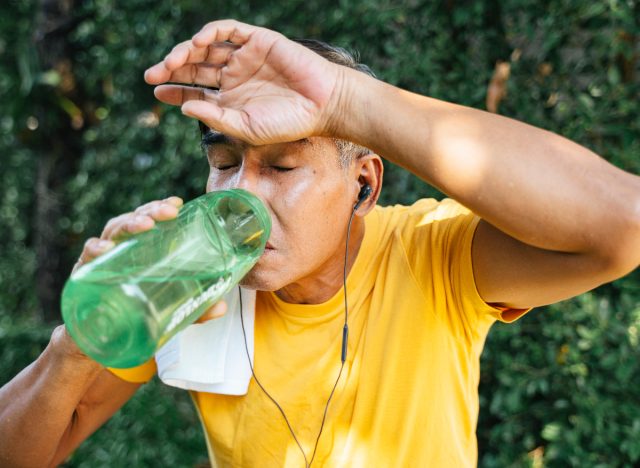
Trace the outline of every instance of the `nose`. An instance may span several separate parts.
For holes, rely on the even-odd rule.
[[[238,189],[242,189],[247,191],[258,197],[266,205],[271,193],[269,178],[265,178],[262,170],[263,164],[261,159],[254,148],[248,148],[244,153],[227,172],[222,173],[212,170],[207,185],[207,191]]]
[[[238,188],[243,189],[256,195],[259,195],[259,172],[252,164],[245,161],[236,174],[232,183],[233,188]]]
[[[269,194],[268,182],[260,177],[260,167],[253,167],[245,162],[238,171],[232,181],[229,188],[236,188],[246,190],[258,198],[262,202],[272,220],[274,215],[269,199],[268,192]]]
[[[251,193],[257,197],[266,205],[268,205],[267,201],[269,197],[270,187],[269,181],[262,176],[261,175],[261,165],[259,160],[255,161],[249,158],[244,158],[243,162],[229,182],[228,188],[236,188],[243,189]]]

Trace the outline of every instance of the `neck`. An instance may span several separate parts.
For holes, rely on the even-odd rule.
[[[332,298],[343,287],[344,263],[344,247],[347,237],[345,233],[341,243],[342,249],[318,269],[317,273],[286,286],[274,293],[284,302],[299,304],[321,304]],[[364,219],[360,217],[355,217],[351,227],[351,235],[349,240],[346,270],[347,276],[355,262],[363,240],[365,231]]]

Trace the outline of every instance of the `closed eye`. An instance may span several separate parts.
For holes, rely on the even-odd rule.
[[[272,166],[272,170],[273,169],[279,172],[288,172],[294,169],[293,167],[276,166]]]
[[[220,171],[225,171],[236,167],[238,166],[234,164],[232,165],[225,165],[217,166],[216,169]]]

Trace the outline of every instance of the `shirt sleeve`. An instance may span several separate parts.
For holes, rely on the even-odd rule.
[[[151,380],[157,371],[157,366],[154,358],[153,358],[143,364],[136,367],[126,369],[108,368],[111,373],[128,382],[137,383],[145,383]]]
[[[480,220],[478,216],[470,214],[465,216],[469,219],[463,229],[458,247],[452,256],[452,260],[457,266],[450,268],[453,274],[452,281],[452,287],[458,290],[457,294],[465,297],[469,300],[469,304],[473,309],[486,314],[501,322],[510,323],[514,322],[532,309],[515,309],[486,303],[482,298],[477,288],[473,270],[472,251],[472,244],[476,229]],[[459,301],[464,302],[460,297]]]
[[[406,221],[402,229],[402,235],[409,262],[417,281],[428,297],[432,297],[439,314],[446,316],[453,326],[465,334],[474,333],[483,324],[489,325],[496,320],[504,322],[513,322],[526,313],[529,309],[514,309],[499,307],[486,303],[479,294],[474,277],[471,251],[474,235],[480,218],[463,206],[451,199],[446,199],[440,202],[429,200],[421,200],[409,208]]]

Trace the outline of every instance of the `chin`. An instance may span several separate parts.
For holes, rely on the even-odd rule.
[[[270,274],[255,266],[239,283],[243,288],[260,291],[276,291],[287,285],[285,283],[281,278],[277,278],[278,275],[273,272]]]

